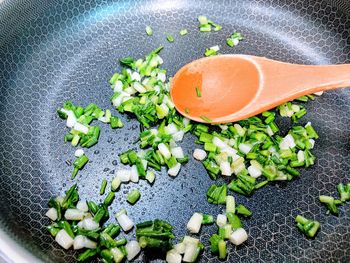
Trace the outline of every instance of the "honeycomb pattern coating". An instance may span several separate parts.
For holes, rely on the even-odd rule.
[[[50,222],[42,215],[46,212],[48,197],[61,194],[73,183],[69,178],[72,167],[65,163],[73,159],[74,149],[68,144],[63,144],[64,124],[54,112],[67,98],[83,106],[92,101],[104,108],[111,108],[109,97],[111,93],[107,81],[115,69],[120,69],[116,59],[128,55],[140,57],[162,44],[166,45],[161,54],[171,75],[187,62],[203,56],[204,48],[219,44],[223,53],[240,53],[258,55],[291,62],[312,64],[350,62],[350,6],[348,1],[258,0],[225,1],[203,0],[187,1],[183,0],[87,1],[80,0],[44,1],[5,1],[0,6],[0,226],[20,244],[45,262],[73,262],[74,252],[61,250],[43,228]],[[326,93],[315,101],[306,104],[309,113],[301,122],[311,121],[320,136],[314,152],[318,158],[315,166],[302,172],[302,176],[293,182],[270,185],[260,190],[250,199],[237,195],[238,202],[244,204],[253,211],[253,218],[243,221],[250,237],[245,244],[237,248],[230,245],[227,262],[350,262],[350,206],[344,204],[338,217],[324,215],[326,210],[317,200],[319,194],[333,194],[338,181],[345,182],[350,170],[349,156],[350,90],[339,90]],[[136,222],[149,219],[162,218],[172,223],[178,237],[185,235],[185,225],[194,210],[217,215],[224,207],[208,205],[204,195],[211,182],[202,166],[191,158],[190,164],[185,165],[177,179],[169,178],[164,171],[158,175],[153,188],[145,183],[123,186],[112,206],[113,213],[124,207]],[[120,166],[118,153],[137,146],[138,123],[124,114],[122,118],[126,125],[123,130],[112,130],[103,126],[99,145],[85,151],[91,160],[77,178],[82,199],[101,201],[98,191],[102,179],[111,180]],[[300,213],[320,221],[323,225],[315,240],[306,239],[294,226],[294,217]],[[223,26],[223,31],[212,33],[198,33],[196,17],[202,13]],[[215,227],[203,227],[201,238],[206,247],[200,262],[220,262],[209,253],[208,240]],[[237,29],[247,37],[238,47],[230,48],[225,45],[225,38]],[[133,208],[125,202],[126,193],[133,187],[141,188],[142,198]],[[187,136],[182,145],[189,155],[195,146],[193,137]],[[146,25],[151,25],[155,36],[147,37],[144,31]],[[165,41],[167,33],[175,35],[175,42],[171,44]],[[137,262],[158,260],[141,254]],[[180,38],[178,31],[185,26],[190,33]],[[287,125],[285,119],[281,124],[286,131]]]

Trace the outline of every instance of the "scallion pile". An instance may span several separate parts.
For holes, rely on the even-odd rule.
[[[193,151],[193,157],[202,163],[211,179],[215,180],[222,176],[230,179],[228,184],[213,184],[207,191],[207,202],[216,205],[225,205],[225,212],[216,216],[217,232],[210,237],[210,251],[221,259],[226,259],[228,241],[237,247],[248,239],[248,235],[240,219],[253,215],[251,211],[242,204],[236,205],[235,200],[230,191],[247,196],[253,195],[256,190],[273,181],[289,181],[301,175],[297,168],[313,166],[316,157],[311,153],[318,135],[309,121],[306,125],[297,124],[307,112],[305,107],[294,102],[284,103],[275,109],[241,121],[224,125],[210,125],[211,119],[205,116],[200,116],[207,124],[194,124],[176,112],[169,93],[170,80],[167,76],[167,71],[161,67],[163,60],[158,53],[164,48],[161,46],[139,60],[129,56],[120,60],[122,70],[113,74],[109,82],[113,92],[110,101],[119,113],[127,113],[136,117],[140,124],[140,132],[138,142],[140,150],[127,150],[119,155],[121,163],[130,167],[117,169],[116,175],[110,183],[110,188],[103,202],[99,204],[79,200],[77,186],[73,185],[63,197],[50,198],[49,209],[46,215],[54,222],[47,228],[59,245],[66,249],[71,248],[85,250],[77,256],[77,261],[86,261],[98,255],[106,262],[120,262],[126,259],[131,260],[137,256],[142,248],[166,252],[166,261],[170,263],[195,262],[205,248],[198,238],[188,235],[175,245],[171,244],[174,237],[172,227],[168,222],[158,219],[136,224],[136,240],[128,241],[124,238],[116,239],[121,229],[125,232],[131,231],[135,224],[123,207],[114,217],[119,224],[103,224],[109,217],[108,209],[121,185],[129,182],[138,183],[140,179],[146,180],[152,185],[155,180],[155,172],[166,166],[168,175],[175,177],[189,158],[180,145],[185,134],[191,131],[197,138],[198,148]],[[88,148],[98,143],[101,127],[91,125],[92,121],[97,120],[109,124],[111,128],[120,128],[124,125],[117,116],[113,116],[110,110],[103,110],[93,103],[84,108],[67,101],[57,112],[71,130],[64,137],[65,141],[83,148]],[[338,214],[337,204],[350,200],[350,185],[339,184],[337,188],[340,194],[340,200],[322,195],[320,199],[332,214]],[[212,215],[195,212],[186,224],[190,235],[199,235],[203,225],[213,224],[215,220]],[[307,237],[314,237],[320,227],[320,223],[297,215],[296,220],[297,226]],[[76,149],[72,179],[88,163],[89,159],[82,149]],[[200,32],[220,31],[222,27],[204,16],[198,16]],[[276,120],[277,116],[292,118],[293,125],[287,133],[281,133]],[[135,205],[142,195],[138,189],[132,189],[125,198],[130,205]],[[242,34],[235,32],[225,41],[229,47],[236,46],[243,38]],[[220,47],[217,45],[206,49],[204,56],[219,55]],[[99,193],[104,196],[108,184],[107,180],[102,180]],[[313,95],[301,96],[297,101],[304,102],[315,99]],[[147,36],[153,36],[153,29],[149,25],[145,29]],[[200,87],[193,87],[198,98],[202,97]],[[188,34],[188,29],[180,29],[180,36]],[[175,40],[171,34],[165,38],[171,43]],[[185,110],[190,115],[190,109]]]

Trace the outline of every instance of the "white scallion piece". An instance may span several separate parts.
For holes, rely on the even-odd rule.
[[[232,172],[231,171],[231,167],[229,162],[227,161],[222,161],[220,164],[220,168],[222,175],[227,176],[231,176]]]
[[[172,135],[174,141],[177,142],[182,141],[184,136],[184,131],[179,131],[175,133]]]
[[[183,241],[183,242],[185,245],[186,246],[188,244],[193,243],[197,245],[199,244],[199,239],[191,237],[192,236],[184,236]]]
[[[86,201],[79,201],[76,206],[77,209],[84,212],[88,212],[88,206]]]
[[[210,49],[214,51],[218,52],[220,49],[219,45],[216,45],[209,48]]]
[[[255,178],[261,177],[260,176],[262,175],[262,171],[255,166],[251,165],[247,168],[249,175]]]
[[[88,133],[89,129],[88,127],[80,123],[76,122],[74,125],[73,129],[83,133],[86,134]]]
[[[240,144],[239,145],[239,149],[242,153],[247,154],[249,153],[252,148],[252,145],[243,143],[242,143]]]
[[[156,59],[159,65],[163,64],[163,59],[158,55],[157,54]]]
[[[66,126],[69,128],[73,128],[75,124],[77,121],[77,119],[74,113],[75,112],[68,110],[70,111],[65,111],[66,115],[67,113],[67,117]],[[63,110],[62,108],[61,110]]]
[[[309,139],[309,141],[311,145],[311,149],[313,149],[315,144],[315,140],[313,139]]]
[[[190,119],[184,117],[183,120],[183,124],[186,128],[190,123]]]
[[[269,152],[276,155],[278,154],[276,148],[274,146],[270,146],[268,149]]]
[[[73,245],[74,241],[72,237],[63,229],[61,229],[57,234],[55,238],[55,241],[62,247],[67,250],[68,249]]]
[[[176,148],[172,148],[171,151],[172,156],[173,156],[178,159],[184,158],[184,156],[183,149],[180,147],[174,147]]]
[[[139,176],[136,165],[133,165],[131,168],[130,176],[130,180],[135,183],[137,183],[139,180]]]
[[[222,153],[227,153],[228,155],[228,156],[232,157],[232,160],[235,161],[241,157],[238,155],[236,150],[230,147],[227,147],[221,150]]]
[[[296,146],[295,141],[292,135],[290,134],[289,134],[285,136],[280,143],[279,146],[281,150],[286,150],[290,148],[294,148]]]
[[[220,130],[227,130],[228,128],[228,126],[226,125],[220,125],[218,126],[222,129]]]
[[[154,184],[153,183],[155,180],[155,173],[151,171],[147,171],[146,175],[146,179],[150,184]]]
[[[134,225],[134,223],[128,216],[125,209],[122,209],[121,211],[116,214],[116,216],[115,216],[119,224],[123,230],[124,231],[126,232],[132,229]]]
[[[182,261],[182,256],[174,249],[170,250],[169,250],[166,255],[166,262],[169,263],[181,263]]]
[[[273,136],[274,134],[274,133],[270,126],[267,126],[266,131],[269,136]]]
[[[216,223],[219,227],[222,227],[227,224],[227,219],[226,215],[222,214],[218,214],[217,216]]]
[[[234,128],[235,128],[237,132],[240,137],[243,137],[246,131],[244,128],[243,128],[238,124],[234,124]]]
[[[97,243],[89,239],[85,236],[81,235],[75,236],[73,246],[74,250],[76,250],[84,248],[88,248],[93,249],[97,247]]]
[[[85,212],[82,211],[78,209],[68,208],[70,209],[67,209],[64,215],[65,219],[70,220],[83,220],[85,216]]]
[[[160,143],[158,146],[158,149],[165,159],[168,159],[166,160],[170,159],[171,155],[171,153],[168,148],[164,143]]]
[[[82,149],[78,149],[76,150],[74,155],[76,155],[74,156],[78,158],[81,157],[83,154],[84,156],[84,150]]]
[[[173,177],[177,176],[181,168],[181,164],[179,163],[176,164],[176,165],[168,170],[168,175],[173,176]]]
[[[163,72],[159,72],[157,75],[157,79],[162,82],[165,82],[166,80],[166,74]]]
[[[167,105],[163,102],[163,103],[158,106],[158,105],[156,106],[157,116],[161,119],[162,119],[166,116],[168,115],[169,111],[169,109]]]
[[[119,263],[122,262],[123,258],[124,258],[124,254],[123,253],[119,248],[115,247],[111,249],[110,250],[111,254],[112,252],[113,258],[115,263]]]
[[[147,170],[148,162],[147,160],[143,159],[141,161],[143,166],[145,170]]]
[[[135,71],[131,74],[131,79],[137,81],[141,81],[141,77],[139,73]]]
[[[183,254],[184,254],[185,250],[185,243],[183,242],[181,242],[177,244],[174,246],[174,249],[178,252],[176,253]]]
[[[125,182],[125,183],[130,181],[131,175],[131,171],[126,169],[121,169],[123,170],[119,170],[116,172],[116,176],[119,177],[119,178],[121,182]]]
[[[138,82],[134,82],[133,84],[133,88],[140,93],[144,93],[148,91],[144,88],[146,87],[141,86],[143,85]]]
[[[123,85],[122,81],[118,80],[115,82],[114,89],[113,91],[116,92],[121,92],[123,89]]]
[[[288,179],[287,175],[284,173],[280,171],[277,171],[277,177],[273,180],[280,181],[284,181]]]
[[[164,128],[165,132],[171,135],[176,133],[177,131],[178,133],[178,129],[177,126],[173,123],[171,123]]]
[[[176,142],[174,140],[170,140],[169,145],[171,149],[177,147],[178,146]]]
[[[205,151],[201,149],[195,149],[193,155],[193,157],[197,160],[201,161],[205,159],[207,156],[207,155],[206,151]]]
[[[89,217],[91,218],[86,218],[78,223],[78,227],[79,227],[86,230],[94,230],[98,228],[99,228],[99,224],[93,220],[93,218]]]
[[[319,96],[321,96],[324,92],[325,91],[321,91],[319,92],[315,92],[314,95]]]
[[[57,210],[54,208],[50,208],[46,213],[45,215],[53,221],[56,221],[58,217]]]
[[[299,150],[297,154],[298,163],[299,162],[304,162],[305,158],[304,152],[300,150]]]
[[[192,233],[199,233],[203,219],[203,215],[199,213],[194,213],[187,224],[187,229]]]
[[[114,191],[116,191],[120,186],[121,182],[120,178],[117,176],[112,180],[111,186],[111,190]]]
[[[291,108],[293,111],[295,113],[300,111],[300,106],[298,105],[292,105]]]
[[[230,213],[235,213],[235,198],[232,196],[228,196],[230,195],[226,196],[226,213],[232,212]]]
[[[125,248],[127,252],[127,258],[129,261],[133,259],[139,254],[141,250],[140,246],[138,242],[134,240],[130,241],[125,245]]]
[[[219,138],[218,137],[214,137],[212,140],[212,143],[216,146],[221,149],[228,147],[228,145],[223,141]]]
[[[233,46],[237,46],[239,43],[240,42],[239,39],[235,38],[233,40],[232,38]]]
[[[248,238],[247,232],[242,228],[239,228],[232,232],[230,239],[231,243],[232,243],[237,246],[241,244],[247,240]]]
[[[137,84],[134,86],[135,85],[127,87],[124,91],[126,93],[130,95],[133,95],[137,93],[138,91],[134,88]],[[128,98],[127,97],[123,97],[122,103],[123,101],[124,103],[124,98]]]
[[[104,115],[103,117],[99,117],[98,120],[104,123],[107,123],[107,119]]]
[[[198,243],[187,243],[185,248],[185,252],[183,257],[183,261],[186,262],[194,262],[198,255]]]

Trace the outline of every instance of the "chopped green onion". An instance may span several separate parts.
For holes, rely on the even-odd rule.
[[[148,36],[152,36],[153,34],[153,30],[150,26],[146,26],[145,30]]]
[[[330,212],[334,215],[338,215],[339,212],[337,206],[338,202],[337,201],[339,200],[335,200],[333,197],[329,196],[321,195],[319,198],[320,202],[324,204],[327,208],[329,212]]]
[[[113,192],[109,192],[105,199],[103,203],[105,204],[103,205],[109,206],[112,202],[115,196],[115,193]]]
[[[171,239],[173,239],[174,235],[172,232],[172,226],[165,221],[157,219],[153,221],[147,221],[136,225],[136,236],[139,242],[141,248],[159,249],[162,251],[167,251],[172,248]]]
[[[239,214],[245,217],[249,217],[253,214],[252,213],[249,209],[244,206],[244,205],[241,204],[237,206],[236,209],[237,214]]]
[[[337,189],[340,195],[340,198],[342,202],[350,200],[350,184],[345,185],[341,183],[337,185]]]
[[[180,31],[180,35],[183,36],[187,34],[188,34],[188,30],[186,29],[181,29]]]
[[[242,35],[240,34],[242,33],[236,32],[234,33],[228,38],[226,40],[227,45],[231,47],[238,45],[239,41],[243,40],[244,39]]]
[[[208,123],[211,123],[212,121],[213,120],[208,117],[203,115],[199,117],[201,118],[201,119]]]
[[[200,24],[200,25],[204,25],[208,24],[208,20],[206,16],[201,16],[203,15],[199,16],[198,15],[198,20]]]
[[[201,97],[202,95],[201,96],[201,91],[199,87],[197,85],[196,88],[196,93],[197,97]]]
[[[100,195],[102,195],[106,192],[105,191],[107,184],[107,180],[105,179],[103,179],[101,184],[100,191]]]
[[[141,194],[138,189],[133,189],[135,190],[130,191],[127,196],[127,200],[130,204],[134,205],[139,199],[141,195]]]
[[[89,249],[83,252],[78,255],[77,261],[82,262],[88,261],[88,260],[92,258],[96,255],[98,254],[98,250],[96,249]]]
[[[112,129],[119,128],[123,127],[124,125],[121,120],[117,117],[115,116],[111,116],[110,119],[110,125]]]
[[[231,225],[233,229],[237,229],[242,228],[242,225],[240,220],[238,216],[232,213],[227,213],[226,215],[228,220]]]
[[[306,219],[307,218],[300,216],[302,215],[298,215],[295,219],[295,220],[300,231],[304,233],[307,237],[311,237],[311,238],[315,236],[320,227],[320,223],[318,221],[314,221]]]
[[[219,258],[220,259],[225,259],[227,255],[226,242],[223,240],[219,240],[218,244]]]
[[[204,225],[213,224],[214,222],[214,217],[212,215],[206,214],[202,214],[203,218],[202,223]]]
[[[172,43],[173,41],[174,43],[174,37],[172,35],[168,35],[166,38],[168,42]]]
[[[199,29],[200,27],[200,32],[210,32],[211,30],[211,25],[210,24],[206,24],[204,25],[200,25],[200,26]]]
[[[213,185],[208,189],[207,194],[208,201],[209,203],[218,204],[225,204],[226,202],[227,191],[227,187],[224,183],[224,185]]]
[[[226,213],[235,213],[235,198],[232,196],[226,196]]]
[[[83,168],[89,160],[89,159],[85,154],[75,160],[73,164],[74,168],[72,175],[72,179],[74,179],[76,176],[79,170],[83,169]]]
[[[218,51],[220,50],[219,46],[212,46],[214,47],[206,48],[204,55],[207,57],[210,56],[214,56],[219,54]]]
[[[121,182],[120,178],[117,176],[112,180],[111,186],[111,190],[114,192],[118,190],[120,186]]]
[[[146,179],[150,184],[154,184],[153,183],[155,179],[155,174],[154,172],[148,171],[146,174]]]

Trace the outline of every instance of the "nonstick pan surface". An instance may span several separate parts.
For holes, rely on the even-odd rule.
[[[72,167],[66,163],[74,159],[74,149],[62,141],[66,130],[64,122],[57,117],[55,111],[67,99],[84,106],[93,101],[103,108],[112,108],[109,99],[112,92],[107,82],[115,69],[120,69],[118,59],[125,56],[142,57],[160,45],[166,45],[161,55],[170,74],[174,74],[181,66],[202,56],[206,47],[220,44],[222,53],[239,53],[263,56],[290,62],[312,64],[350,63],[350,5],[348,1],[336,0],[251,0],[227,1],[201,0],[72,1],[39,1],[13,0],[0,3],[0,229],[15,242],[14,251],[27,250],[39,260],[50,262],[74,262],[73,252],[60,249],[44,228],[50,222],[44,215],[47,209],[47,201],[51,196],[61,194],[73,184],[70,175]],[[337,183],[348,181],[350,172],[350,90],[330,91],[306,105],[308,113],[301,123],[310,120],[320,136],[314,151],[317,158],[316,166],[301,172],[301,177],[292,182],[272,184],[258,191],[250,198],[235,195],[239,203],[243,203],[253,211],[253,218],[243,221],[249,233],[249,240],[237,249],[230,245],[228,262],[350,262],[350,205],[341,206],[339,217],[326,215],[326,209],[317,201],[320,194],[335,195]],[[153,188],[143,181],[139,184],[142,194],[140,201],[132,209],[125,201],[125,195],[134,185],[123,186],[112,206],[112,214],[124,206],[136,222],[159,218],[167,220],[173,225],[178,238],[186,233],[185,224],[194,211],[218,214],[224,208],[208,204],[205,195],[207,189],[212,183],[201,164],[191,158],[177,178],[169,178],[164,171],[158,175]],[[135,148],[139,130],[138,122],[130,117],[118,114],[126,124],[123,129],[112,130],[103,125],[99,144],[85,151],[91,160],[77,178],[81,199],[103,200],[97,192],[103,178],[111,180],[120,166],[118,154],[130,148]],[[295,227],[294,218],[298,213],[321,221],[321,230],[314,240],[307,239]],[[199,33],[196,20],[198,15],[206,15],[223,26],[222,31],[214,33]],[[217,258],[211,255],[208,248],[208,238],[215,230],[214,226],[205,228],[200,240],[207,246],[200,262],[218,262]],[[242,32],[247,38],[235,48],[226,47],[225,38],[235,31]],[[181,144],[190,156],[195,146],[193,137],[189,134]],[[154,28],[154,36],[148,37],[144,31],[146,24]],[[152,256],[141,254],[138,259],[139,263],[153,260]],[[181,28],[188,28],[190,34],[181,37],[177,34]],[[171,44],[166,41],[166,34],[175,34],[175,42]],[[291,123],[283,119],[280,123],[285,133]]]

